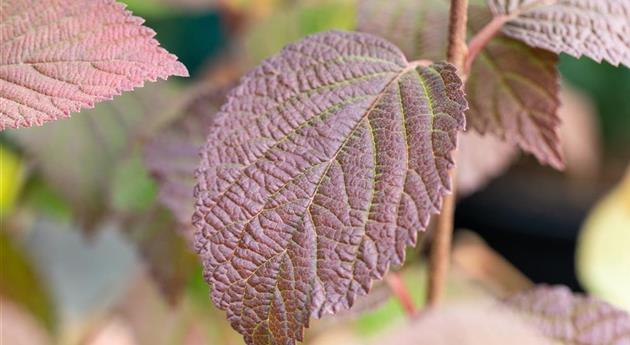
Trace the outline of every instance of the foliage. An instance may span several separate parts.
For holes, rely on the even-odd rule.
[[[3,100],[0,109],[0,129],[27,127],[66,117],[72,112],[93,107],[95,103],[142,85],[148,80],[165,79],[171,75],[187,76],[187,70],[175,57],[159,47],[158,42],[152,38],[156,32],[141,25],[143,20],[124,10],[124,6],[112,0],[67,0],[39,1],[3,0],[0,20],[3,24],[0,42],[3,47],[0,57],[0,96]]]
[[[534,155],[542,163],[561,170],[565,165],[559,132],[561,91],[556,54],[565,53],[630,67],[630,3],[625,0],[489,0],[486,7],[479,1],[451,1],[450,17],[446,0],[358,1],[356,32],[324,31],[332,27],[352,29],[355,9],[350,0],[309,2],[289,6],[280,0],[261,1],[159,0],[135,3],[134,8],[159,17],[176,8],[215,8],[225,19],[231,35],[248,26],[249,31],[239,47],[250,54],[230,60],[236,53],[226,53],[225,71],[212,70],[186,98],[166,82],[128,94],[77,117],[38,128],[18,129],[57,120],[159,78],[189,75],[186,67],[157,43],[153,32],[115,0],[9,0],[1,3],[0,127],[36,164],[34,177],[26,183],[25,204],[38,203],[32,191],[45,191],[48,185],[68,203],[84,231],[114,224],[123,228],[163,295],[176,309],[198,264],[189,249],[194,247],[204,268],[203,277],[212,286],[211,299],[249,345],[292,345],[303,339],[311,318],[348,310],[394,267],[404,264],[407,249],[429,225],[430,217],[443,210],[436,234],[448,234],[454,175],[461,179],[461,194],[471,193],[506,168],[515,157],[517,147]],[[571,294],[566,288],[542,286],[507,298],[505,305],[524,318],[497,318],[501,322],[539,332],[557,343],[590,345],[627,343],[630,326],[628,314],[594,298]],[[35,275],[8,240],[13,234],[2,233],[2,251],[11,255],[11,278],[2,281],[0,294],[51,324],[52,320],[14,287],[35,280]],[[2,211],[15,203],[23,174],[20,160],[6,157],[2,147]],[[451,314],[442,319],[438,313],[415,325],[430,339],[429,329],[459,326]],[[194,327],[178,334],[174,329],[147,335],[159,339],[210,339]],[[28,221],[28,211],[11,213],[10,225],[20,230]],[[391,292],[413,313],[413,298],[392,287]],[[128,321],[113,316],[105,325],[133,325],[133,310],[127,311]],[[258,64],[237,83],[232,76],[252,64]],[[276,5],[284,15],[268,16]],[[192,312],[188,319],[206,320]],[[475,133],[462,134],[467,124]]]

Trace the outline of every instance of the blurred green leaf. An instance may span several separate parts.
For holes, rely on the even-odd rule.
[[[141,158],[139,151],[134,153],[131,157],[126,158],[118,165],[114,168],[111,190],[111,202],[113,207],[118,210],[131,212],[138,211],[146,211],[153,203],[156,199],[157,191],[157,184],[151,177]]]
[[[22,187],[25,175],[23,163],[16,153],[15,153],[3,144],[0,144],[0,217],[2,217],[10,211],[13,207]]]
[[[159,17],[172,15],[173,11],[172,7],[159,0],[122,0],[121,2],[125,3],[128,7],[126,8],[131,11],[134,15],[144,17],[150,17],[155,18]]]
[[[69,118],[50,123],[45,126],[6,131],[24,150],[49,185],[71,205],[74,217],[88,231],[112,208],[110,196],[114,176],[119,166],[132,156],[153,123],[158,122],[160,117],[174,102],[177,93],[170,82],[150,83],[145,87],[122,95],[111,101],[98,104],[94,109],[84,111]]]
[[[163,207],[155,206],[132,226],[130,236],[132,240],[136,245],[146,267],[165,299],[172,305],[176,304],[181,298],[193,273],[198,266],[198,259],[185,239],[177,230],[179,226],[170,212]]]
[[[45,287],[42,280],[32,265],[30,259],[18,245],[14,243],[8,233],[3,229],[0,233],[0,260],[2,269],[0,271],[0,295],[4,298],[11,300],[23,307],[50,330],[54,330],[56,316],[54,306],[49,294]]]
[[[72,210],[68,202],[56,191],[39,175],[34,175],[29,179],[25,185],[21,204],[23,207],[31,209],[40,215],[45,215],[59,221],[67,221],[71,220]]]
[[[278,9],[274,14],[255,23],[251,26],[243,39],[246,52],[251,65],[257,64],[262,60],[280,51],[285,45],[309,34],[332,29],[353,30],[355,26],[356,9],[353,2],[349,0],[324,0],[317,2],[310,3],[299,2],[290,8]]]

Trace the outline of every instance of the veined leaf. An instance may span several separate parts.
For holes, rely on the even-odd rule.
[[[521,40],[529,45],[549,50],[558,53],[566,53],[576,57],[584,55],[598,62],[605,60],[616,66],[622,63],[630,68],[630,1],[624,0],[487,0],[495,15],[508,15],[511,19],[503,26],[503,32],[509,36]]]
[[[225,309],[232,324],[250,344],[292,344],[301,339],[310,315],[317,317],[349,308],[357,296],[368,292],[374,279],[381,279],[390,266],[403,263],[405,246],[415,244],[418,231],[425,228],[431,214],[439,211],[443,196],[450,188],[449,170],[453,163],[450,153],[456,147],[457,133],[465,127],[464,112],[467,108],[461,82],[452,64],[438,63],[427,67],[408,62],[398,48],[383,39],[367,34],[332,31],[313,35],[288,46],[246,75],[232,92],[212,123],[197,175],[197,202],[193,222],[197,229],[196,246],[203,260],[207,280],[213,286],[212,299],[221,309]]]
[[[470,127],[483,134],[490,133],[533,154],[542,162],[560,168],[564,165],[557,130],[560,122],[558,115],[558,74],[555,67],[557,60],[555,54],[531,47],[514,39],[501,35],[492,40],[481,52],[472,66],[466,87],[467,98],[470,104],[467,116]],[[448,7],[444,1],[436,0],[424,1],[394,0],[390,1],[362,0],[359,7],[359,30],[383,36],[400,46],[409,57],[420,58],[443,59],[446,51],[448,16]],[[489,10],[477,6],[470,6],[469,35],[477,32],[492,18]],[[491,171],[496,162],[488,160],[489,166],[478,164],[470,168]],[[459,170],[470,169],[463,166]],[[506,165],[509,157],[505,155]]]
[[[154,31],[141,25],[143,20],[124,10],[124,6],[112,0],[5,0],[0,6],[0,100],[0,129],[26,127],[66,117],[82,108],[92,108],[96,102],[109,99],[116,95],[160,78],[165,79],[171,75],[187,76],[187,69],[153,39]]]
[[[506,36],[500,35],[489,42],[485,49],[481,51],[472,67],[466,87],[467,97],[470,103],[470,109],[467,118],[471,126],[481,133],[492,133],[503,139],[519,145],[523,150],[533,153],[541,163],[547,163],[557,169],[565,167],[558,131],[560,120],[558,115],[559,101],[559,79],[556,67],[557,55],[540,49],[532,48]],[[469,23],[472,32],[478,32],[490,19],[489,13],[479,8],[472,8]]]
[[[630,343],[630,316],[624,311],[617,309],[606,303],[590,297],[572,293],[568,288],[561,286],[552,287],[542,286],[529,291],[517,294],[506,300],[506,304],[516,311],[546,336],[561,344],[570,345],[626,345]]]

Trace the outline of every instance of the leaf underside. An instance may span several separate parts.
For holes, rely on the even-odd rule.
[[[226,311],[234,328],[244,335],[247,344],[292,344],[303,338],[303,328],[308,326],[309,316],[317,317],[349,308],[357,296],[368,293],[373,280],[382,278],[390,266],[403,263],[405,246],[415,244],[418,230],[425,228],[430,215],[440,209],[442,197],[450,188],[449,169],[453,163],[450,153],[456,146],[457,132],[465,127],[464,112],[467,106],[461,89],[462,83],[451,64],[440,63],[425,67],[410,64],[396,47],[382,39],[366,34],[333,31],[314,35],[288,46],[245,76],[232,92],[211,126],[197,174],[196,209],[193,221],[196,228],[196,248],[203,259],[206,280],[212,285],[212,298],[215,304]]]
[[[466,114],[469,126],[482,134],[493,134],[506,141],[520,146],[524,150],[533,154],[542,162],[557,168],[563,168],[563,160],[558,133],[559,120],[558,113],[558,74],[555,67],[557,60],[555,54],[532,47],[502,34],[492,40],[481,52],[473,64],[466,86],[466,95],[471,107]],[[423,1],[399,0],[385,1],[363,0],[359,2],[358,30],[380,35],[397,44],[409,57],[418,58],[443,59],[446,49],[448,27],[448,9],[447,2],[436,0]],[[469,37],[479,31],[492,17],[488,9],[472,5],[469,12]],[[478,163],[475,168],[484,168]]]
[[[512,296],[505,301],[507,305],[516,311],[543,334],[561,344],[570,345],[630,345],[630,317],[627,312],[623,311],[595,298],[572,293],[568,288],[561,286],[542,286],[529,291]]]
[[[503,26],[503,31],[506,35],[520,40],[531,46],[538,47],[558,53],[566,53],[576,57],[584,55],[598,62],[604,60],[616,66],[622,64],[630,67],[630,1],[624,0],[534,0],[488,0],[489,5],[495,14],[503,14],[515,17]]]
[[[559,78],[556,66],[558,59],[556,55],[545,50],[529,47],[525,44],[500,34],[492,40],[480,53],[472,67],[466,87],[467,96],[470,106],[467,119],[471,127],[482,133],[492,133],[503,139],[519,145],[522,149],[535,155],[541,163],[546,163],[557,169],[565,167],[558,130],[561,122],[558,113],[559,105]],[[469,25],[472,32],[478,32],[491,18],[488,11],[473,7],[470,16]]]
[[[4,0],[0,6],[0,102],[0,129],[26,127],[66,117],[82,108],[92,108],[96,102],[109,99],[116,95],[160,78],[165,79],[171,75],[187,76],[188,72],[175,56],[162,49],[153,37],[156,32],[142,25],[143,20],[124,10],[124,5],[111,0]]]

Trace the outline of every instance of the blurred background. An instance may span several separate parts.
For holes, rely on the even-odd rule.
[[[310,33],[334,28],[352,30],[356,24],[356,3],[352,0],[123,0],[136,15],[144,17],[162,45],[180,58],[190,71],[191,79],[174,78],[147,86],[62,120],[36,128],[0,132],[0,241],[3,344],[242,344],[241,337],[231,329],[222,312],[211,305],[198,261],[189,249],[189,229],[159,192],[164,182],[152,166],[147,149],[166,128],[189,112],[188,102],[209,87],[214,91],[232,84],[237,77],[286,44]],[[449,298],[471,298],[492,294],[492,278],[478,272],[494,264],[522,274],[535,283],[565,284],[575,291],[587,291],[630,311],[630,275],[619,267],[630,267],[630,177],[622,184],[630,159],[630,69],[562,55],[558,66],[563,80],[562,129],[567,168],[563,173],[541,165],[529,155],[517,153],[486,177],[461,176],[463,181],[476,186],[462,189],[456,212],[457,241],[448,291]],[[379,285],[351,311],[333,319],[316,320],[307,332],[307,344],[363,344],[404,320],[404,313],[385,286]],[[424,297],[424,259],[421,245],[411,252],[402,274],[419,306]],[[212,113],[217,106],[214,102],[200,112]],[[180,172],[179,178],[192,180],[192,173]],[[477,260],[489,254],[492,260]],[[489,147],[488,155],[499,149]]]

